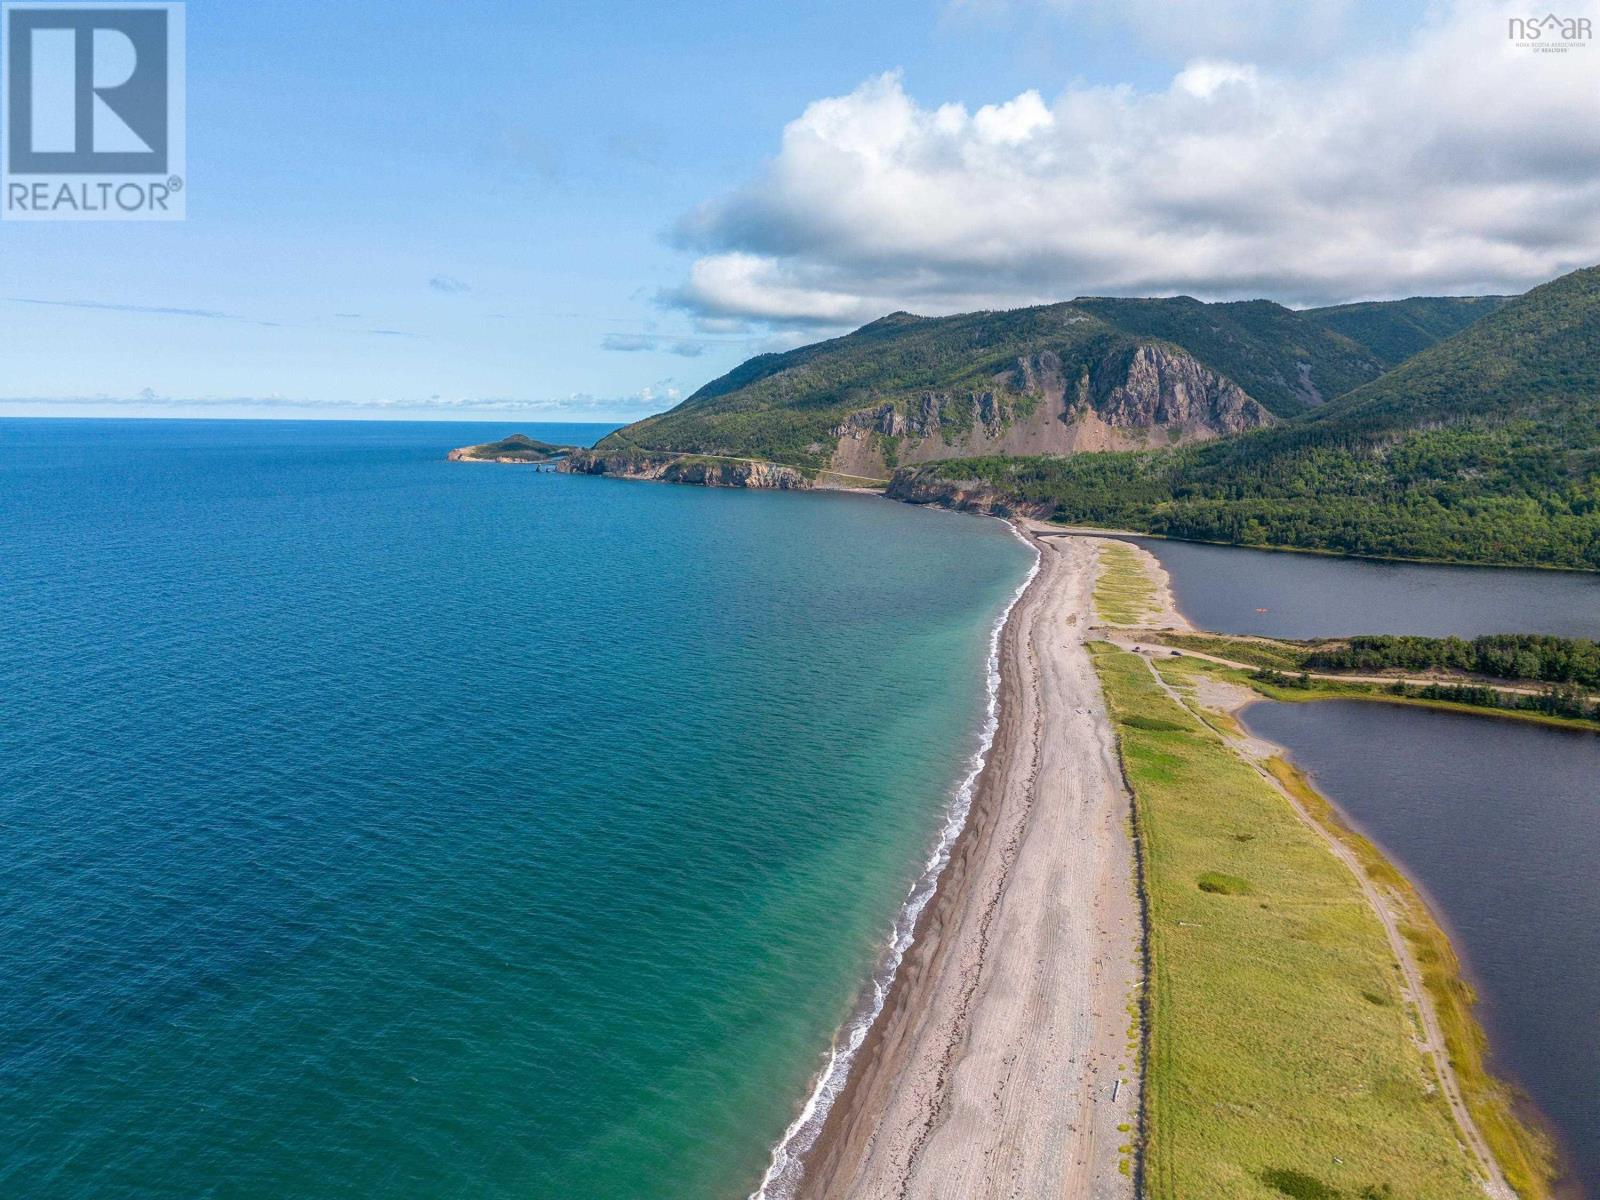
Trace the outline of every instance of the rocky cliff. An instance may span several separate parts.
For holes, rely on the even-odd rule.
[[[711,487],[736,487],[787,490],[811,489],[815,484],[805,473],[795,468],[746,459],[721,459],[665,453],[577,451],[560,462],[557,469],[562,472],[612,476],[631,479],[660,481]]]
[[[886,480],[896,467],[953,457],[1151,449],[1221,438],[1310,412],[1377,378],[1386,364],[1359,340],[1268,300],[1209,304],[1185,296],[1154,299],[1085,297],[1062,303],[931,317],[895,312],[847,334],[786,351],[756,355],[702,386],[669,411],[643,418],[599,442],[600,452],[639,451],[765,461],[868,479]],[[1389,329],[1400,316],[1383,304],[1338,318],[1354,330]],[[1409,323],[1421,345],[1443,319]]]
[[[1084,362],[1065,363],[1058,353],[1048,350],[1021,356],[992,376],[992,387],[955,394],[929,391],[909,401],[881,403],[851,412],[829,432],[836,440],[831,469],[853,475],[886,477],[897,467],[944,459],[992,455],[1068,454],[1086,451],[1128,450],[1207,441],[1272,424],[1275,418],[1240,387],[1180,349],[1156,341],[1117,346]]]
[[[1098,362],[1080,380],[1076,408],[1079,413],[1095,412],[1111,429],[1178,431],[1186,441],[1202,440],[1243,432],[1272,423],[1272,415],[1234,383],[1205,367],[1190,355],[1150,342]]]
[[[889,498],[915,504],[931,504],[963,511],[987,513],[999,516],[1023,515],[1044,518],[1053,514],[1056,505],[1023,503],[991,484],[977,479],[960,479],[944,478],[932,470],[923,468],[904,468],[896,471],[885,493]],[[952,464],[958,472],[960,465]]]

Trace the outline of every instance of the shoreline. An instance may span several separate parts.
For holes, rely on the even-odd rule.
[[[1258,744],[1284,765],[1288,778],[1314,796],[1326,813],[1325,818],[1306,811],[1304,819],[1323,828],[1329,836],[1347,844],[1357,855],[1369,853],[1399,882],[1389,884],[1397,903],[1415,905],[1413,910],[1399,914],[1417,927],[1422,939],[1434,938],[1441,942],[1453,966],[1449,982],[1464,984],[1474,998],[1466,1013],[1480,1041],[1481,1066],[1491,1080],[1504,1086],[1507,1111],[1533,1133],[1546,1139],[1553,1152],[1554,1174],[1545,1181],[1551,1200],[1586,1200],[1586,1193],[1570,1172],[1562,1131],[1537,1105],[1516,1074],[1498,1070],[1488,1030],[1475,1013],[1481,992],[1473,967],[1456,947],[1457,937],[1448,913],[1406,863],[1335,799],[1317,786],[1313,773],[1296,762],[1288,748],[1249,729],[1243,718],[1244,711],[1258,704],[1274,702],[1269,697],[1254,695],[1242,698],[1238,706],[1229,711],[1253,743]],[[1288,791],[1290,785],[1279,782],[1280,790]]]
[[[1140,1119],[1140,1086],[1128,1027],[1142,973],[1143,944],[1128,807],[1114,740],[1084,643],[1092,618],[1087,605],[1096,567],[1092,548],[1084,541],[1034,537],[1014,524],[1040,556],[999,632],[998,721],[967,813],[875,1018],[853,1046],[850,1070],[793,1167],[769,1176],[757,1197],[916,1196],[1045,1194],[1134,1195],[1128,1131]]]
[[[1216,681],[1214,691],[1202,685],[1193,703],[1196,709],[1211,709],[1237,727],[1237,734],[1208,721],[1234,754],[1257,771],[1354,876],[1385,930],[1426,1036],[1424,1042],[1461,1135],[1486,1172],[1489,1193],[1512,1200],[1519,1194],[1506,1179],[1505,1164],[1483,1131],[1477,1108],[1498,1105],[1514,1125],[1508,1138],[1526,1170],[1546,1169],[1537,1182],[1553,1200],[1571,1200],[1582,1192],[1569,1190],[1560,1132],[1514,1080],[1495,1073],[1493,1046],[1475,1013],[1476,999],[1469,1000],[1449,1031],[1440,1016],[1440,998],[1433,993],[1411,940],[1435,944],[1445,965],[1441,986],[1473,993],[1472,973],[1456,948],[1448,916],[1423,885],[1397,857],[1364,830],[1335,800],[1323,793],[1286,748],[1252,732],[1240,718],[1244,709],[1274,699],[1240,683]],[[1174,619],[1182,632],[1197,629],[1176,606],[1169,573],[1152,551],[1125,541],[1138,554],[1163,608],[1162,619]],[[1535,715],[1413,699],[1409,704],[1501,720]],[[1351,699],[1406,705],[1403,698],[1376,694],[1365,696],[1296,697],[1296,701]],[[1549,1163],[1539,1164],[1541,1138],[1554,1154]],[[1470,1056],[1468,1069],[1458,1070],[1457,1057]],[[1159,680],[1152,657],[1140,655]],[[1164,681],[1162,685],[1177,702],[1184,703]]]
[[[1057,1094],[1056,1117],[1076,1135],[1074,1152],[1046,1152],[1031,1135],[975,1122],[968,1108],[975,1089],[963,1084],[977,1025],[994,1005],[984,1000],[986,954],[992,929],[1001,925],[1011,867],[1002,870],[998,890],[984,891],[985,859],[993,857],[1016,785],[1008,787],[1002,760],[1016,757],[1028,737],[1019,716],[1030,666],[1038,692],[1037,665],[1017,628],[1038,618],[1048,555],[1063,556],[1102,540],[1120,541],[1136,551],[1155,584],[1163,625],[1194,629],[1176,605],[1169,574],[1150,551],[1128,539],[1160,536],[1133,532],[1070,528],[1020,517],[1007,522],[1040,556],[991,632],[989,716],[993,723],[960,790],[972,793],[947,811],[945,831],[894,925],[884,961],[862,987],[874,999],[858,1007],[836,1036],[805,1104],[772,1152],[772,1162],[751,1200],[788,1200],[793,1197],[942,1195],[965,1158],[982,1172],[958,1193],[964,1196],[1018,1194],[1017,1179],[1039,1184],[1038,1159],[1050,1156],[1058,1173],[1065,1157],[1082,1166],[1099,1143],[1071,1126],[1069,1095]],[[1126,1121],[1105,1142],[1134,1141],[1132,1160],[1116,1158],[1129,1197],[1139,1170],[1137,1131],[1142,1127],[1142,1089],[1137,1070],[1119,1098],[1133,1103]],[[1334,814],[1331,828],[1305,811],[1279,783],[1289,806],[1334,844],[1367,840],[1330,800],[1305,785]],[[1377,845],[1369,843],[1380,862],[1408,885],[1452,960],[1458,963],[1445,921],[1418,884]],[[1466,1141],[1478,1144],[1499,1188],[1506,1183],[1476,1121],[1470,1117]],[[979,908],[976,970],[960,962],[963,936]],[[1513,1100],[1512,1112],[1527,1128],[1554,1132],[1541,1113]],[[1452,1092],[1462,1089],[1447,1054],[1435,1059]],[[963,985],[953,1012],[941,1013],[952,979]],[[1406,915],[1375,901],[1372,906],[1386,925]],[[1086,602],[1078,637],[1099,621]],[[1517,713],[1473,709],[1471,715],[1523,717]],[[1302,781],[1305,776],[1279,748],[1282,763]],[[1437,1007],[1429,996],[1429,1024],[1438,1026]],[[1013,1060],[1004,1085],[1024,1068]],[[1094,552],[1090,548],[1087,575],[1092,588]],[[1095,1197],[1125,1194],[1097,1186]],[[1136,1037],[1148,1036],[1148,1022],[1139,1021]],[[1515,564],[1483,564],[1499,569],[1529,569]],[[909,1112],[920,1113],[920,1124],[901,1120]],[[1120,1057],[1143,1064],[1130,1047]],[[1041,724],[1035,699],[1033,738]],[[1130,857],[1139,852],[1123,831]],[[1471,982],[1463,968],[1452,978]],[[1482,1031],[1468,1011],[1469,1028]],[[1239,547],[1296,552],[1293,548]]]
[[[840,1096],[846,1093],[856,1057],[878,1023],[894,989],[904,957],[914,947],[923,915],[937,896],[940,882],[971,822],[971,812],[1001,726],[1002,653],[1006,631],[1017,608],[1038,578],[1042,561],[1041,551],[1012,525],[1012,532],[1035,552],[1035,561],[990,630],[986,674],[985,717],[978,748],[969,760],[969,772],[956,789],[935,847],[892,924],[884,956],[862,987],[863,997],[871,990],[872,1001],[859,1006],[835,1036],[826,1060],[800,1111],[773,1148],[768,1168],[749,1200],[786,1200],[800,1187],[806,1164]]]
[[[1410,960],[1415,974],[1414,986],[1431,1013],[1427,1020],[1440,1044],[1434,1064],[1470,1117],[1473,1138],[1505,1187],[1504,1165],[1483,1133],[1476,1108],[1484,1104],[1502,1104],[1504,1116],[1519,1124],[1529,1142],[1518,1147],[1527,1154],[1542,1138],[1550,1155],[1542,1184],[1551,1200],[1583,1200],[1586,1193],[1571,1172],[1563,1132],[1539,1107],[1517,1076],[1498,1067],[1490,1033],[1477,1013],[1481,992],[1471,964],[1459,950],[1450,915],[1411,868],[1334,798],[1318,787],[1310,770],[1298,764],[1288,748],[1251,730],[1242,715],[1253,706],[1277,701],[1249,691],[1225,712],[1238,723],[1250,745],[1261,750],[1259,757],[1235,746],[1236,752],[1270,776],[1275,787],[1306,822],[1351,856],[1347,864],[1359,878],[1370,875],[1379,915],[1394,919],[1408,952],[1396,958]],[[1412,943],[1435,943],[1446,966],[1441,977],[1445,989],[1463,988],[1470,998],[1463,1009],[1464,1026],[1455,1033],[1469,1043],[1472,1073],[1484,1080],[1464,1088],[1458,1053],[1452,1052],[1450,1032],[1444,1029],[1439,1004]],[[1293,794],[1301,789],[1314,801],[1310,805]],[[1282,764],[1284,778],[1278,778],[1273,763]],[[1483,715],[1480,709],[1465,715]]]

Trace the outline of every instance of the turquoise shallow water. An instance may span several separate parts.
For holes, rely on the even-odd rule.
[[[280,423],[0,421],[0,746],[0,1194],[36,1197],[691,1197],[737,1195],[757,1181],[920,865],[978,734],[988,630],[1031,558],[998,523],[855,497],[695,490],[442,462],[444,449],[504,432],[476,426]],[[528,429],[552,440],[597,436],[599,429]]]

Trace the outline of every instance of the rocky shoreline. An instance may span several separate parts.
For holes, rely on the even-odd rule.
[[[799,469],[752,459],[721,458],[664,452],[602,453],[583,449],[568,455],[556,468],[562,472],[713,487],[731,487],[785,490],[807,490],[816,486],[815,480]]]
[[[976,479],[962,480],[945,478],[923,468],[911,467],[896,470],[885,493],[888,498],[921,505],[936,505],[957,510],[1007,517],[1025,516],[1042,519],[1052,515],[1055,506],[1050,504],[1024,505],[992,485]]]
[[[606,451],[552,447],[550,454],[536,458],[519,444],[510,455],[496,452],[522,437],[517,435],[502,442],[458,448],[447,453],[448,461],[551,464],[558,472],[698,486],[778,490],[809,490],[822,489],[881,490],[853,487],[852,478],[754,459],[664,451]],[[991,484],[975,479],[949,479],[925,467],[899,467],[881,491],[887,498],[919,505],[932,505],[995,516],[1047,518],[1053,506],[1020,504]]]

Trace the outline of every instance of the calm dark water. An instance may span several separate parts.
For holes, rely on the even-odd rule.
[[[1472,716],[1345,701],[1304,704],[1261,702],[1245,710],[1244,721],[1252,731],[1286,747],[1322,790],[1414,875],[1438,903],[1481,994],[1480,1008],[1497,1061],[1557,1126],[1585,1195],[1600,1196],[1600,737]]]
[[[1134,539],[1157,556],[1170,574],[1178,607],[1196,626],[1216,632],[1300,638],[1373,633],[1471,637],[1489,633],[1520,632],[1600,638],[1600,575],[1575,573],[1385,563],[1151,539]]]
[[[0,1196],[33,1200],[543,1198],[614,1200],[740,1195],[755,1183],[872,965],[980,738],[989,630],[1033,558],[1000,523],[864,498],[679,488],[444,461],[445,450],[512,431],[478,425],[240,422],[4,421],[0,439]],[[603,427],[526,426],[549,441],[592,440]]]

